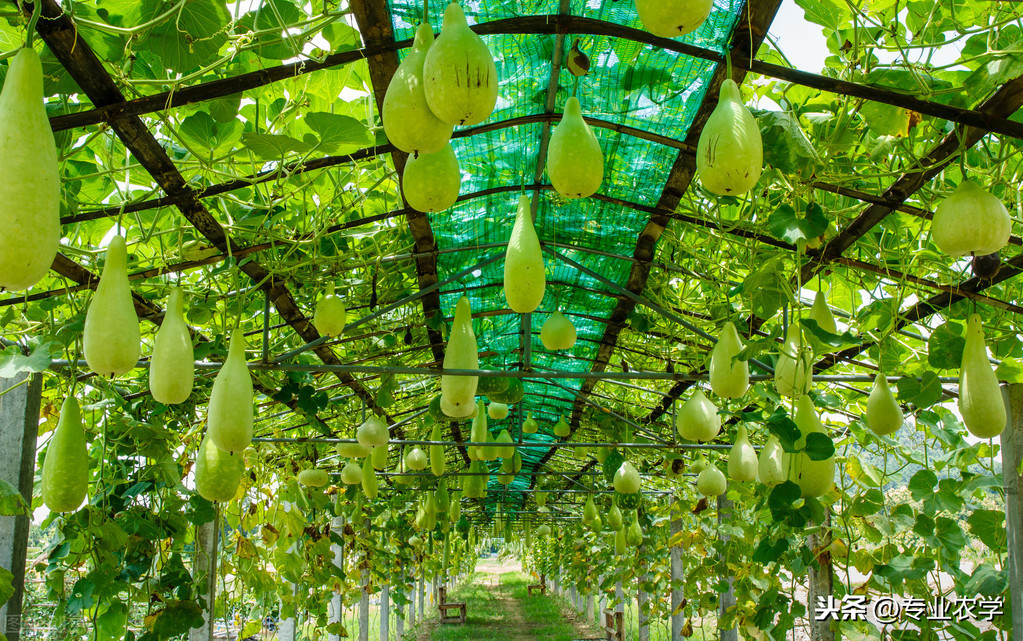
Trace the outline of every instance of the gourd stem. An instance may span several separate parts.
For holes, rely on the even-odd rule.
[[[579,76],[574,77],[573,91],[572,95],[574,98],[577,94],[577,92],[579,84]]]
[[[425,23],[428,23],[429,21],[428,0],[424,0],[423,5],[423,19]]]
[[[33,45],[34,38],[36,31],[36,26],[41,15],[41,0],[37,0],[33,5],[32,13],[28,24],[26,37],[25,48],[31,48]]]

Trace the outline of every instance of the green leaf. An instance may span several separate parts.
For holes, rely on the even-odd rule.
[[[197,112],[184,119],[178,129],[178,133],[186,143],[192,147],[202,150],[214,150],[233,146],[242,136],[244,124],[233,118],[223,123],[219,123],[209,114],[205,112]]]
[[[362,122],[349,116],[339,115],[323,112],[313,112],[305,115],[304,119],[306,123],[317,135],[320,147],[327,151],[332,151],[341,146],[351,146],[364,147],[372,145],[374,141],[367,126]]]
[[[965,346],[965,341],[962,324],[953,322],[946,322],[933,331],[928,340],[928,364],[932,367],[938,369],[953,369],[957,370],[961,367],[963,351]]]
[[[788,452],[796,452],[797,450],[795,443],[801,436],[798,428],[794,422],[788,415],[784,407],[778,407],[773,414],[768,417],[765,422],[770,432],[777,436],[783,449]]]
[[[241,139],[244,145],[258,157],[264,160],[280,160],[293,152],[305,153],[311,149],[310,145],[289,136],[276,134],[259,134],[251,132],[242,133]]]
[[[979,509],[972,512],[967,519],[967,523],[970,527],[970,532],[980,540],[995,553],[1005,553],[1007,544],[1007,537],[1005,527],[1005,513],[1000,510],[985,510]]]
[[[4,479],[0,478],[0,516],[20,516],[29,514],[29,509],[23,497],[17,489]]]
[[[803,318],[799,321],[805,330],[804,335],[808,334],[811,339],[820,344],[814,346],[816,352],[818,347],[822,346],[827,348],[831,351],[836,351],[851,347],[862,345],[862,340],[856,336],[847,331],[842,334],[835,334],[820,328],[816,320]]]
[[[780,273],[781,263],[777,260],[770,260],[759,270],[747,276],[743,283],[743,292],[749,295],[751,311],[758,317],[764,320],[768,320],[777,314],[781,307],[790,301],[790,291],[787,279],[784,275]]]
[[[227,42],[227,28],[231,17],[224,3],[213,0],[187,0],[181,10],[155,27],[142,39],[141,44],[155,55],[165,68],[173,72],[185,72],[213,62],[220,50]],[[146,5],[148,10],[143,12],[143,20],[153,19],[166,8],[164,3],[151,0]]]
[[[839,29],[846,20],[847,10],[844,5],[839,3],[834,0],[796,0],[796,4],[800,6],[804,11],[806,20],[823,26],[830,30]]]
[[[161,639],[167,639],[186,633],[192,628],[201,627],[204,622],[202,609],[197,603],[190,601],[179,601],[171,600],[166,602],[166,607],[156,612],[148,619],[152,621],[150,630]]]
[[[899,379],[896,384],[898,391],[897,397],[901,402],[914,404],[917,408],[928,408],[941,400],[943,393],[941,382],[937,374],[931,371],[924,371],[919,380],[914,377],[904,376]]]
[[[768,218],[768,226],[771,233],[777,238],[794,245],[800,240],[809,240],[822,235],[827,229],[828,221],[821,207],[816,203],[808,203],[802,216],[798,215],[793,207],[787,204],[782,205]]]
[[[856,496],[852,504],[850,512],[852,516],[872,516],[882,509],[884,502],[884,495],[877,489],[870,489],[865,492]]]
[[[936,474],[930,470],[925,469],[917,472],[912,476],[908,485],[911,496],[914,500],[921,500],[932,495],[938,484],[938,479]]]
[[[194,495],[189,498],[188,504],[185,510],[185,516],[188,521],[195,525],[200,525],[213,521],[216,514],[215,506],[211,502],[195,493]]]
[[[0,605],[5,603],[13,596],[14,592],[13,582],[14,578],[12,573],[4,567],[0,566]]]
[[[1008,588],[1007,572],[1005,568],[997,570],[987,563],[980,563],[975,569],[970,579],[963,588],[963,594],[974,595],[984,595],[993,596],[1002,595]]]
[[[772,542],[769,537],[764,537],[760,541],[753,553],[751,560],[755,563],[767,564],[773,561],[778,561],[781,557],[790,547],[789,539],[784,537]]]
[[[763,154],[764,162],[784,173],[809,178],[823,165],[822,160],[805,134],[796,117],[787,112],[759,111],[756,114],[763,142]],[[827,224],[826,218],[824,226],[814,237],[822,234]]]
[[[827,460],[835,455],[835,448],[833,440],[826,434],[815,432],[807,435],[805,451],[810,460],[817,461]]]
[[[996,368],[995,373],[998,380],[1008,383],[1023,383],[1023,361],[1015,358],[1004,358],[999,366]]]
[[[893,558],[889,563],[876,566],[874,573],[887,579],[895,586],[900,586],[903,581],[924,579],[935,567],[934,559],[913,554],[902,554]]]
[[[962,530],[956,521],[948,517],[940,516],[935,520],[935,536],[938,542],[945,552],[957,558],[960,553],[967,544],[967,540]]]

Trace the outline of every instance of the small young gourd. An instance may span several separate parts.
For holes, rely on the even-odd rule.
[[[490,116],[496,104],[498,89],[498,81],[496,67],[491,53],[482,39],[469,28],[463,11],[458,2],[452,2],[446,7],[440,35],[426,53],[423,69],[425,96],[432,112],[441,120],[448,124],[470,126],[480,123]]]
[[[798,328],[789,325],[781,351],[775,365],[775,376],[774,380],[776,392],[784,396],[795,397],[806,394],[812,385],[812,351],[809,346],[801,343],[800,339],[802,335]]]
[[[559,311],[555,311],[542,326],[540,334],[542,342],[547,349],[553,351],[570,349],[575,345],[577,338],[577,332],[572,322]]]
[[[823,291],[818,291],[816,295],[810,311],[808,315],[808,319],[816,321],[819,328],[832,334],[837,334],[837,324],[828,304],[826,297]]]
[[[54,137],[44,105],[42,65],[38,54],[33,48],[22,48],[15,55],[9,65],[0,96],[0,165],[4,171],[4,180],[0,181],[0,270],[0,290],[24,290],[36,284],[50,269],[59,247],[61,235],[59,211],[60,183],[58,157]]]
[[[344,484],[349,485],[358,485],[362,483],[363,479],[363,471],[356,459],[350,459],[342,469],[341,474],[341,479]]]
[[[394,74],[388,86],[382,106],[382,116],[384,131],[387,138],[396,148],[407,153],[433,153],[441,150],[450,139],[453,127],[439,119],[430,108],[426,99],[423,76],[423,68],[428,51],[434,43],[434,35],[431,25],[424,21],[417,29],[413,46]]]
[[[111,240],[106,251],[106,260],[98,286],[89,306],[85,321],[83,336],[83,351],[89,367],[102,376],[115,377],[134,368],[139,358],[141,346],[139,324],[127,275],[127,254],[124,236],[116,235]]]
[[[527,418],[523,421],[522,430],[524,434],[533,434],[537,432],[539,428],[539,424],[532,416],[531,412],[527,412]]]
[[[429,462],[427,454],[417,446],[411,449],[405,456],[405,464],[410,470],[417,471],[425,470],[429,466]]]
[[[1003,397],[996,376],[989,360],[980,316],[975,313],[968,316],[966,340],[964,348],[960,373],[960,384],[958,406],[965,425],[971,434],[979,438],[993,438],[999,436],[1006,426],[1007,418]]]
[[[329,282],[326,292],[317,305],[313,317],[313,325],[322,336],[336,337],[341,335],[346,324],[347,314],[344,303],[335,293],[334,284]]]
[[[253,434],[253,386],[245,358],[245,338],[241,329],[235,329],[231,336],[228,355],[215,380],[211,392],[207,414],[208,434],[213,444],[220,449],[230,452],[242,452],[251,442]]]
[[[78,509],[87,495],[89,475],[88,455],[86,442],[79,404],[75,398],[69,395],[63,402],[57,426],[49,442],[43,462],[41,474],[41,487],[43,503],[53,512],[72,512]]]
[[[408,158],[402,176],[402,188],[403,194],[410,207],[420,212],[429,213],[447,210],[457,201],[461,183],[461,174],[458,161],[450,142],[436,152],[427,154],[423,153]]]
[[[697,490],[704,496],[709,498],[723,494],[727,488],[727,482],[724,474],[720,471],[716,465],[708,464],[700,473],[697,479],[696,486]]]
[[[644,534],[642,529],[638,521],[638,511],[634,509],[630,524],[627,529],[626,536],[628,545],[635,547],[642,545]]]
[[[616,503],[613,503],[607,515],[607,527],[613,531],[620,530],[624,525],[622,512]]]
[[[520,197],[512,233],[507,247],[504,271],[504,293],[510,309],[518,313],[531,313],[538,307],[543,298],[546,286],[545,268],[541,249],[532,218],[530,199],[523,193]]]
[[[555,436],[562,438],[566,438],[570,436],[571,432],[570,426],[568,424],[565,420],[562,414],[552,430]]]
[[[223,450],[217,447],[208,432],[200,443],[194,470],[196,491],[206,500],[224,502],[232,500],[237,493],[241,478],[245,470],[244,460],[241,454]]]
[[[487,413],[490,419],[499,420],[506,418],[509,413],[508,405],[503,403],[491,402],[487,408]]]
[[[771,434],[761,451],[758,460],[758,476],[761,483],[770,487],[783,483],[786,479],[784,452],[776,435]]]
[[[712,440],[720,433],[721,422],[717,407],[706,396],[701,389],[697,388],[678,413],[678,432],[681,437],[690,441],[707,442]]]
[[[621,465],[614,475],[613,484],[616,491],[622,494],[635,494],[639,492],[641,485],[641,478],[638,471],[630,462],[626,460]]]
[[[563,196],[571,199],[588,197],[597,191],[602,181],[604,166],[603,152],[597,139],[590,127],[583,118],[579,100],[573,96],[567,99],[563,117],[551,134],[547,162],[547,172],[556,191]]]
[[[756,452],[749,441],[746,426],[740,424],[735,442],[728,458],[728,477],[734,481],[741,482],[754,481],[757,476],[758,461]]]
[[[446,347],[443,368],[448,369],[463,369],[474,370],[479,368],[478,347],[471,320],[471,310],[469,300],[464,294],[457,303],[452,327]],[[474,400],[478,383],[478,376],[441,375],[441,411],[452,418],[467,418],[477,407]]]
[[[503,459],[508,460],[512,459],[516,451],[513,440],[507,429],[503,429],[499,434],[496,440],[501,446],[498,450],[498,456]]]
[[[718,104],[708,119],[698,139],[696,164],[698,172],[703,187],[714,194],[726,196],[737,196],[747,193],[758,181],[761,175],[763,162],[763,152],[761,134],[755,119],[743,103],[738,86],[732,79],[725,79],[721,85]]]
[[[194,376],[194,353],[192,341],[183,313],[183,294],[180,287],[173,287],[170,293],[168,304],[163,321],[155,337],[153,353],[151,358],[149,384],[151,394],[156,401],[166,404],[179,404],[187,400],[192,391]]]
[[[894,433],[902,426],[904,419],[903,413],[901,408],[891,391],[886,378],[882,373],[878,373],[875,378],[874,385],[870,393],[864,418],[868,428],[876,434],[882,436]]]
[[[709,380],[712,391],[719,396],[725,398],[741,398],[746,392],[749,386],[749,369],[747,361],[735,361],[734,359],[744,348],[733,322],[727,322],[723,327],[718,340],[713,350],[709,367]]]
[[[995,253],[1008,243],[1011,230],[1011,219],[1003,203],[997,198],[972,181],[965,180],[936,208],[931,224],[931,238],[941,251],[953,257],[958,257],[972,254],[982,256]]]
[[[666,38],[671,38],[680,36],[690,33],[698,28],[708,17],[713,6],[713,0],[636,0],[636,10],[645,29],[654,35]]]

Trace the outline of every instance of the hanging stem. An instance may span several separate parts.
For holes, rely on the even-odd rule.
[[[34,39],[36,32],[36,28],[38,21],[41,16],[41,0],[37,0],[33,5],[32,12],[28,25],[25,44],[25,48],[32,48]]]

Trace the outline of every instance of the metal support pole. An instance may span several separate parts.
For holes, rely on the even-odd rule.
[[[21,615],[24,593],[27,547],[31,518],[32,491],[35,473],[37,430],[40,413],[42,378],[40,374],[21,374],[13,378],[0,378],[0,470],[0,478],[7,482],[21,494],[29,511],[24,515],[12,517],[0,517],[0,566],[13,574],[13,594],[0,608],[0,633],[5,634],[9,641],[21,641]]]
[[[728,585],[728,590],[721,594],[719,604],[719,622],[729,609],[735,608],[736,600],[733,584],[734,577],[730,576],[725,577]],[[731,520],[732,514],[732,502],[726,498],[725,493],[717,496],[717,517],[719,526]],[[729,630],[721,629],[719,623],[720,641],[738,641],[738,635],[737,630],[734,626]],[[726,544],[730,539],[730,535],[719,533],[719,539]],[[724,558],[721,562],[724,566]]]
[[[833,569],[830,549],[832,538],[830,527],[831,519],[830,509],[826,507],[823,528],[820,534],[814,534],[808,537],[807,546],[812,550],[822,550],[816,557],[819,569],[811,565],[808,571],[808,615],[811,641],[835,641],[835,634],[831,627],[831,622],[827,620],[818,621],[815,615],[818,602],[833,594]]]
[[[219,543],[220,513],[219,508],[213,521],[201,525],[196,528],[193,564],[193,576],[204,588],[202,597],[204,602],[203,625],[198,628],[194,628],[189,631],[189,641],[213,641],[215,624],[216,571]]]
[[[328,623],[343,624],[343,605],[341,591],[335,590],[328,606]],[[344,545],[332,544],[331,549],[333,553],[333,564],[343,572],[344,570]],[[331,529],[336,532],[343,534],[345,520],[343,516],[337,516],[332,520]],[[342,637],[337,634],[329,634],[329,641],[341,641]]]
[[[683,641],[682,633],[685,620],[682,610],[684,600],[682,582],[684,578],[683,551],[680,543],[677,542],[670,547],[670,579],[671,601],[671,634],[670,641]],[[673,497],[671,510],[670,533],[673,539],[682,532],[682,504],[677,495]]]
[[[383,583],[380,595],[380,607],[379,611],[380,627],[380,641],[389,641],[390,605],[390,588],[389,583]]]
[[[1003,396],[1008,414],[1007,426],[1001,435],[1003,481],[1005,494],[1008,556],[1008,580],[1010,588],[1010,608],[1012,615],[1012,639],[1017,640],[1023,639],[1023,507],[1020,503],[1021,486],[1023,488],[1023,475],[1019,475],[1021,460],[1023,460],[1023,384],[1017,383],[1002,387]]]

